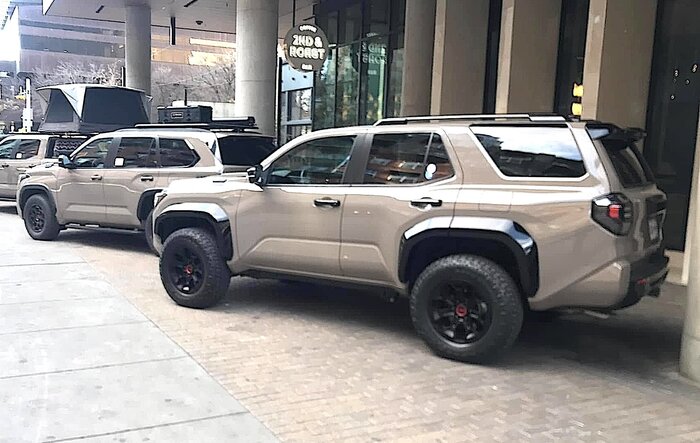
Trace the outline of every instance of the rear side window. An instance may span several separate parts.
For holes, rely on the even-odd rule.
[[[160,138],[160,154],[161,166],[166,167],[186,167],[194,165],[197,162],[198,158],[195,152],[191,150],[187,143],[181,139],[174,139]]]
[[[25,159],[33,157],[39,154],[39,150],[40,144],[40,140],[22,140],[16,150],[13,154],[13,158],[18,159]]]
[[[116,154],[115,163],[115,167],[128,168],[154,168],[158,166],[156,156],[155,139],[151,138],[122,138]]]
[[[233,166],[252,166],[258,164],[276,150],[276,146],[271,139],[266,137],[244,136],[230,136],[218,138],[218,143],[221,160],[224,165]]]
[[[443,143],[438,134],[424,133],[392,133],[388,134],[374,134],[364,177],[363,184],[416,184],[446,178],[452,176],[454,172]]]
[[[629,142],[617,139],[609,139],[603,138],[601,141],[613,165],[621,183],[625,188],[640,187],[646,185],[654,181],[653,174],[633,142]]]
[[[569,129],[565,127],[501,126],[471,126],[472,131],[498,168],[505,175],[511,177],[577,178],[584,176],[586,172],[582,156]]]

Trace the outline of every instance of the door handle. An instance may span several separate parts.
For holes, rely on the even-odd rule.
[[[91,180],[95,181],[99,181],[102,180],[102,176],[97,174],[92,176],[91,175]]]
[[[9,166],[9,164],[3,164],[1,165],[0,166],[0,167],[4,168],[8,168]]]
[[[149,175],[143,175],[145,176],[141,176],[140,180],[143,182],[150,182],[154,181],[154,177]]]
[[[314,202],[314,206],[319,207],[338,207],[342,204],[339,200],[328,198],[321,198],[319,199],[315,199]]]
[[[442,200],[438,199],[428,198],[422,198],[417,200],[413,200],[410,202],[411,206],[423,209],[429,206],[434,207],[440,207],[442,204]]]

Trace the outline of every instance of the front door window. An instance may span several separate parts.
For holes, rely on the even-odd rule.
[[[348,163],[355,138],[354,136],[343,136],[318,139],[300,145],[276,160],[269,169],[267,183],[273,185],[318,185],[341,184]]]
[[[106,159],[108,154],[112,139],[100,139],[92,142],[75,153],[72,158],[72,162],[79,168],[104,168]]]

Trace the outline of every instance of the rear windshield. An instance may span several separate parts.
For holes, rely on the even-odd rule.
[[[222,163],[228,166],[251,166],[259,164],[267,157],[276,150],[276,146],[271,138],[267,137],[245,136],[229,136],[217,139]]]
[[[601,141],[614,167],[620,181],[623,186],[627,188],[640,187],[654,182],[654,178],[652,173],[641,154],[633,142],[616,139],[610,139],[602,138]]]

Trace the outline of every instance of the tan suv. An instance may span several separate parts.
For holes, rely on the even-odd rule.
[[[16,196],[19,176],[31,168],[40,164],[55,163],[58,156],[74,150],[88,138],[84,136],[66,136],[43,134],[14,134],[0,140],[0,199],[14,200]]]
[[[175,182],[158,199],[154,213],[154,243],[161,252],[160,277],[170,297],[182,306],[201,308],[213,305],[226,295],[231,275],[309,279],[380,288],[410,297],[412,321],[419,335],[438,355],[474,363],[492,358],[511,345],[519,334],[524,312],[574,308],[609,311],[632,305],[645,295],[657,295],[667,273],[667,259],[663,254],[662,233],[666,200],[633,142],[642,134],[598,122],[569,122],[562,118],[519,115],[394,118],[372,126],[317,131],[294,140],[249,171],[249,180],[225,176]]]
[[[145,229],[147,241],[151,244],[152,223],[147,222],[152,211],[154,196],[174,180],[218,175],[224,171],[243,171],[262,160],[276,149],[272,138],[255,133],[179,128],[136,128],[98,135],[89,140],[69,156],[61,156],[57,165],[40,166],[27,171],[22,175],[17,195],[17,205],[30,237],[39,240],[54,240],[66,226],[94,226],[125,229]]]

